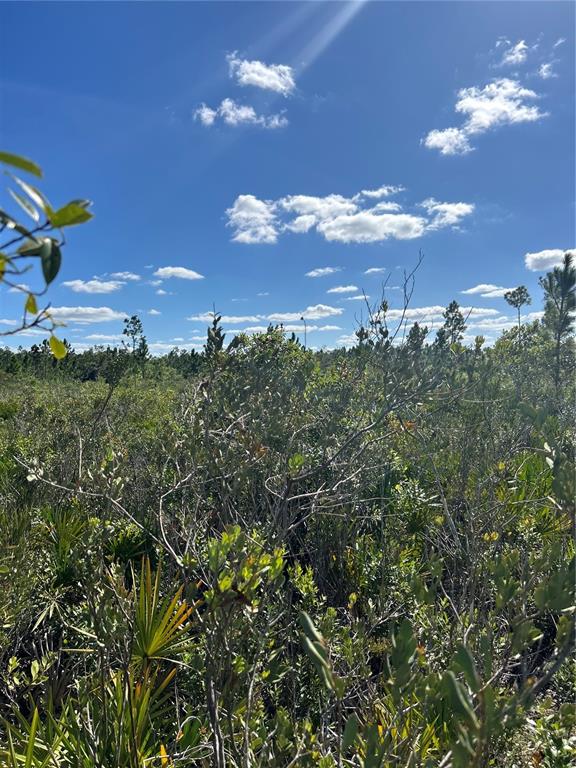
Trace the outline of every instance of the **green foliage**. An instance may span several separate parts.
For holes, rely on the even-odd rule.
[[[427,329],[414,326],[404,342],[387,323],[384,301],[352,349],[315,353],[277,328],[226,344],[216,315],[203,354],[174,352],[160,359],[148,356],[141,321],[135,316],[127,320],[123,349],[96,349],[55,360],[48,342],[17,354],[0,351],[3,390],[0,410],[0,765],[56,768],[310,766],[353,768],[506,768],[529,765],[569,766],[574,748],[574,383],[569,375],[570,334],[561,337],[559,387],[554,368],[556,341],[549,327],[535,322],[504,333],[494,347],[462,345],[465,320],[455,302],[447,308],[440,341],[426,345]]]
[[[89,211],[90,201],[76,200],[54,211],[46,196],[36,187],[9,171],[5,172],[18,189],[8,188],[9,198],[32,220],[33,225],[24,224],[6,210],[0,209],[0,233],[8,234],[8,239],[0,244],[0,285],[25,294],[24,309],[24,319],[20,325],[8,331],[3,331],[0,335],[7,335],[35,327],[44,329],[50,333],[50,348],[56,360],[66,356],[66,346],[52,333],[58,324],[51,315],[49,305],[39,310],[38,299],[44,296],[60,271],[64,241],[62,229],[89,221],[93,217]],[[0,165],[12,167],[41,178],[43,172],[36,164],[26,158],[0,151]],[[33,291],[19,280],[33,269],[35,261],[39,261],[45,287]],[[58,238],[51,235],[56,230],[60,230]]]

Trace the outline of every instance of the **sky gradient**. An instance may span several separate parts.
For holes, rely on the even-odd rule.
[[[57,317],[68,324],[61,332],[76,348],[118,340],[124,315],[140,314],[153,353],[201,346],[212,308],[223,314],[227,332],[260,329],[278,321],[299,333],[306,318],[308,345],[320,348],[347,345],[363,313],[362,291],[377,302],[384,282],[393,320],[402,302],[402,272],[411,270],[423,252],[409,317],[438,327],[441,308],[454,298],[470,310],[468,339],[480,334],[492,339],[515,318],[502,296],[504,290],[525,283],[533,297],[532,314],[542,310],[538,277],[574,245],[574,70],[574,4],[569,2],[189,3],[116,3],[0,3],[0,144],[4,150],[28,156],[44,168],[42,188],[56,205],[80,196],[94,200],[94,220],[69,232],[61,274],[49,295]],[[0,293],[0,319],[6,328],[20,313],[22,297],[4,291]],[[12,346],[38,341],[34,335],[5,340]]]

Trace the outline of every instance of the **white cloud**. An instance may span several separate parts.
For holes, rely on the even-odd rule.
[[[203,279],[204,276],[193,270],[183,267],[176,267],[168,266],[159,268],[154,273],[155,276],[165,279],[170,278],[176,278],[190,280],[194,280]]]
[[[240,104],[230,98],[225,98],[217,108],[214,109],[202,103],[194,112],[194,119],[199,121],[206,127],[212,126],[218,118],[227,125],[234,127],[245,125],[258,126],[267,129],[275,129],[285,127],[288,123],[286,117],[280,113],[269,115],[259,115],[252,106]]]
[[[332,294],[341,294],[355,292],[359,290],[357,286],[353,285],[345,285],[341,286],[336,286],[327,290],[327,293]]]
[[[555,42],[553,48],[556,48],[562,45],[566,42],[566,39],[561,37]]]
[[[474,204],[464,203],[460,202],[456,203],[443,203],[438,201],[433,198],[428,198],[420,204],[427,212],[428,214],[433,216],[432,220],[427,226],[428,229],[435,230],[445,227],[457,227],[462,219],[472,214],[475,208]]]
[[[347,301],[360,301],[369,300],[371,296],[367,295],[361,294],[360,295],[349,297],[346,298]]]
[[[261,315],[233,316],[223,315],[221,317],[221,323],[240,323],[257,322],[265,318]],[[185,318],[190,321],[195,321],[212,324],[214,316],[214,312],[205,312]]]
[[[141,276],[135,273],[128,271],[124,271],[122,272],[116,272],[111,274],[111,277],[119,280],[126,281],[137,281],[141,280]]]
[[[310,214],[308,215],[303,215],[297,216],[291,223],[284,225],[286,230],[296,233],[303,233],[307,232],[317,223],[317,219],[315,215]]]
[[[252,86],[267,90],[271,90],[284,96],[291,95],[296,88],[293,69],[289,65],[266,64],[258,60],[249,61],[238,57],[236,51],[227,56],[230,74],[240,86]]]
[[[383,201],[376,204],[371,210],[373,213],[388,212],[398,212],[402,210],[402,206],[395,202],[387,201]]]
[[[20,293],[24,291],[30,291],[30,287],[28,284],[24,283],[19,283],[14,286],[10,287],[8,290],[9,293]]]
[[[152,309],[148,310],[147,314],[151,316],[158,316],[162,314],[161,312],[155,309]]]
[[[96,341],[113,342],[119,342],[126,338],[123,334],[88,334],[84,340]]]
[[[338,338],[337,343],[340,346],[348,347],[355,346],[358,342],[358,338],[355,333],[350,333],[352,334],[347,334],[343,335]]]
[[[553,65],[552,61],[547,63],[542,63],[538,70],[538,74],[541,78],[545,80],[557,77],[558,76],[553,70]]]
[[[213,125],[215,121],[218,116],[218,110],[213,109],[209,107],[205,104],[201,104],[194,112],[194,119],[199,120],[204,126],[208,127]]]
[[[8,319],[0,319],[0,324],[3,325],[10,326],[14,326],[18,325],[16,320]]]
[[[172,351],[176,347],[180,350],[187,350],[198,349],[202,346],[201,344],[193,343],[176,344],[172,342],[164,342],[159,341],[155,342],[148,343],[148,348],[151,353],[159,355],[166,354]]]
[[[122,319],[126,317],[126,313],[117,311],[107,307],[63,307],[52,307],[49,311],[51,316],[59,322],[76,322],[80,324],[88,324],[108,322]]]
[[[458,155],[465,154],[474,150],[468,139],[467,131],[458,128],[453,127],[445,129],[435,129],[429,132],[424,141],[425,146],[430,149],[438,149],[442,155]]]
[[[322,268],[317,268],[305,273],[305,276],[313,278],[326,276],[342,271],[342,267],[326,267]]]
[[[119,290],[126,284],[122,281],[117,280],[107,281],[103,281],[98,279],[94,279],[86,281],[78,279],[76,280],[66,281],[62,283],[63,286],[69,288],[73,291],[78,293],[101,294],[108,294]]]
[[[525,63],[527,59],[529,48],[524,40],[520,40],[514,45],[510,45],[503,53],[502,59],[500,63],[501,66],[516,66]]]
[[[327,317],[341,315],[345,311],[341,308],[337,308],[321,304],[310,306],[300,312],[278,313],[271,314],[267,316],[268,320],[279,323],[297,321],[303,318],[306,320],[315,320]]]
[[[431,305],[433,306],[415,307],[409,307],[405,310],[399,309],[389,309],[386,315],[387,319],[392,320],[400,320],[403,318],[408,321],[427,322],[443,321],[443,314],[446,308],[439,305]],[[464,317],[486,317],[500,314],[494,309],[468,307],[460,307],[460,310]]]
[[[525,253],[525,267],[531,271],[544,271],[561,265],[566,252],[571,253],[576,259],[576,249],[547,249],[539,252],[529,253]]]
[[[406,189],[402,186],[387,185],[383,185],[375,190],[362,190],[357,197],[371,198],[378,199],[396,194]]]
[[[265,291],[261,292],[257,292],[259,293],[255,294],[259,297],[263,297],[271,295],[270,294],[269,292]]]
[[[343,214],[354,213],[359,208],[352,200],[337,194],[332,194],[325,197],[321,197],[302,195],[289,196],[280,200],[279,203],[283,209],[289,212],[298,214],[300,216],[313,216],[316,221],[322,221]]]
[[[291,333],[297,333],[328,332],[337,331],[341,330],[340,326],[330,325],[321,326],[304,324],[286,324],[282,326],[284,332]],[[229,333],[250,333],[254,334],[259,333],[266,333],[268,326],[261,325],[259,326],[250,326],[243,329],[238,329],[230,330]]]
[[[377,214],[369,210],[350,215],[341,216],[322,222],[318,225],[318,230],[326,240],[348,243],[365,243],[382,241],[390,238],[401,239],[411,239],[419,237],[425,232],[426,220],[421,217],[408,214]]]
[[[503,297],[505,293],[515,289],[511,288],[508,288],[491,284],[479,284],[471,288],[460,291],[462,294],[473,295],[479,295],[484,298],[499,298]]]
[[[160,288],[155,291],[156,295],[163,296],[168,295],[172,295],[167,291],[161,288]]]
[[[425,147],[437,149],[444,155],[465,154],[473,149],[469,141],[470,137],[479,135],[501,126],[538,121],[548,115],[535,105],[526,103],[526,101],[538,99],[538,95],[533,91],[522,87],[518,81],[507,78],[501,78],[493,81],[482,88],[476,86],[459,90],[455,110],[465,116],[466,120],[461,127],[453,127],[442,130],[433,130],[424,138]]]
[[[250,244],[265,243],[269,244],[277,241],[278,232],[276,226],[275,203],[260,200],[254,196],[249,195],[239,195],[231,208],[227,209],[226,213],[228,217],[227,225],[234,229],[235,233],[232,239],[236,242]]]
[[[287,232],[302,234],[313,229],[326,240],[347,243],[368,243],[379,242],[389,239],[412,239],[420,237],[428,230],[432,231],[445,227],[457,228],[463,218],[472,214],[474,210],[474,204],[461,202],[449,203],[429,198],[417,206],[420,210],[416,213],[400,212],[401,208],[397,203],[386,201],[361,205],[362,195],[358,194],[351,198],[336,194],[330,194],[323,197],[306,195],[293,195],[274,200],[262,200],[252,195],[240,195],[226,212],[228,219],[227,225],[234,230],[233,241],[245,243],[276,243],[280,234]],[[313,271],[306,276],[318,276],[331,273]],[[422,213],[422,207],[428,212],[426,218]]]
[[[383,267],[373,267],[366,269],[364,272],[365,275],[377,274],[381,274],[385,272],[387,268]]]

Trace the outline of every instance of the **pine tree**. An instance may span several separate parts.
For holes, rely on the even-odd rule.
[[[576,270],[572,253],[565,252],[562,267],[556,267],[544,277],[540,278],[540,284],[544,291],[545,312],[543,323],[545,328],[552,336],[554,343],[554,382],[557,390],[559,390],[562,365],[562,350],[564,342],[572,335],[574,326],[574,312],[576,308]]]

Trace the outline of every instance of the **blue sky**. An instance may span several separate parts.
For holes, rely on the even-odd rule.
[[[263,328],[272,320],[298,329],[306,317],[309,345],[330,347],[346,343],[363,311],[361,292],[378,301],[385,280],[393,318],[400,305],[402,273],[414,267],[421,249],[425,258],[417,273],[410,318],[438,327],[439,309],[454,298],[471,310],[469,334],[491,338],[511,321],[501,290],[525,283],[533,295],[532,313],[542,310],[537,278],[574,244],[574,4],[566,2],[334,3],[330,2],[136,3],[0,3],[1,148],[31,157],[44,168],[43,189],[55,204],[81,196],[94,200],[94,220],[69,232],[62,273],[49,295],[57,317],[68,322],[63,334],[76,346],[113,341],[121,332],[123,315],[139,312],[154,352],[202,344],[208,314],[214,307],[226,317],[227,330]],[[0,317],[8,323],[20,314],[20,295],[0,293]],[[10,345],[33,343],[35,336],[10,339]]]

